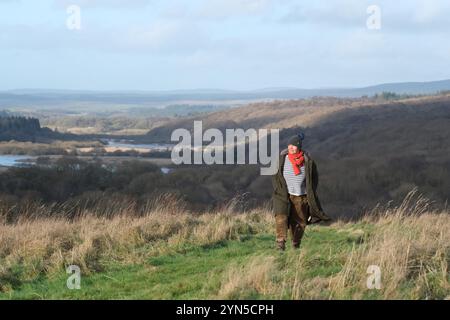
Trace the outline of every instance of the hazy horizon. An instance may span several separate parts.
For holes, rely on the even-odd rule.
[[[41,87],[20,87],[8,89],[0,89],[0,92],[29,91],[66,91],[83,92],[81,91],[90,92],[121,92],[140,93],[138,92],[147,93],[172,92],[183,91],[210,91],[249,92],[269,90],[334,90],[359,89],[381,85],[404,83],[426,83],[433,82],[450,81],[450,79],[436,79],[438,80],[422,81],[409,81],[376,83],[366,86],[360,86],[356,87],[348,86],[337,87],[339,86],[317,87],[312,87],[308,88],[302,87],[282,87],[274,86],[259,88],[240,89],[232,88],[220,88],[208,87],[188,88],[160,89],[102,89],[80,88],[63,88]]]

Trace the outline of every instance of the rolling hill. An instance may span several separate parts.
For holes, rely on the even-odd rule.
[[[232,105],[241,104],[256,101],[280,99],[301,99],[319,96],[326,97],[341,97],[354,98],[364,96],[370,96],[388,91],[398,94],[418,95],[427,94],[433,94],[443,91],[450,90],[450,80],[439,80],[441,81],[388,83],[364,87],[344,88],[303,89],[299,88],[270,88],[251,90],[231,90],[209,89],[154,91],[105,91],[71,90],[29,89],[19,89],[0,92],[0,108],[25,108],[29,109],[44,108],[60,108],[64,106],[70,106],[74,109],[89,110],[86,105],[95,106],[102,111],[122,106],[130,107],[135,106],[156,106],[161,107],[172,104],[189,103],[225,103]]]
[[[280,128],[281,146],[285,145],[288,137],[300,131],[306,134],[304,146],[317,162],[320,174],[319,192],[322,196],[324,205],[327,211],[336,216],[354,216],[377,204],[391,200],[399,201],[412,189],[416,187],[439,205],[444,205],[449,198],[450,182],[450,146],[447,142],[450,136],[450,95],[433,96],[379,102],[363,99],[350,99],[324,98],[256,103],[226,111],[222,111],[201,116],[174,120],[150,131],[146,138],[156,141],[169,141],[171,132],[178,128],[192,129],[194,119],[203,120],[203,129],[216,128],[223,130],[227,128]],[[249,177],[251,170],[240,170],[241,179],[248,179],[245,185],[240,185],[240,189],[257,197],[259,202],[270,198],[269,177]],[[234,174],[234,169],[229,167],[225,168],[218,166],[215,171],[224,171],[223,179]],[[211,194],[219,195],[219,190],[230,190],[230,186],[223,182],[223,188],[216,187],[210,190]]]

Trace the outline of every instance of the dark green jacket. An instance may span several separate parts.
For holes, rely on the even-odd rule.
[[[305,165],[307,198],[310,210],[311,219],[308,224],[331,220],[323,211],[316,191],[318,183],[318,171],[315,163],[311,158],[309,154],[305,152]],[[273,208],[275,214],[284,214],[289,215],[290,206],[289,203],[289,196],[286,182],[283,176],[283,169],[285,160],[287,153],[287,148],[280,153],[278,165],[278,170],[276,174],[272,176],[273,192]]]

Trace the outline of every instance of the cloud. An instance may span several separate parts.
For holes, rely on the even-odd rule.
[[[371,1],[349,0],[331,0],[326,2],[303,2],[291,0],[287,6],[285,12],[276,21],[286,24],[294,24],[311,25],[322,28],[335,28],[339,29],[360,28],[365,28],[366,21],[369,16],[366,11],[369,5],[377,5],[381,10],[382,29],[386,29],[390,32],[410,33],[423,32],[443,32],[448,33],[450,29],[448,22],[448,18],[450,15],[450,2],[443,0],[405,0],[391,1],[385,0]]]
[[[91,26],[83,23],[83,29],[79,31],[71,31],[65,28],[61,28],[44,25],[28,25],[0,26],[0,48],[7,50],[13,49],[26,50],[44,50],[69,49],[92,50],[96,51],[135,54],[156,54],[183,55],[193,53],[209,45],[209,36],[195,24],[179,21],[156,20],[149,24],[131,25],[123,28]]]
[[[450,16],[450,4],[448,1],[436,0],[415,0],[408,2],[400,1],[400,5],[396,6],[392,4],[386,4],[383,15],[385,27],[394,32],[411,33],[449,33],[450,29],[448,17]]]
[[[3,69],[16,76],[17,86],[32,86],[46,76],[45,65],[51,72],[66,65],[75,76],[70,80],[83,86],[92,85],[83,81],[92,76],[92,84],[102,83],[128,87],[133,86],[200,86],[252,87],[267,86],[322,86],[345,85],[391,81],[404,77],[436,76],[443,77],[449,63],[450,45],[447,40],[450,32],[447,20],[450,15],[450,4],[437,0],[400,0],[396,1],[330,0],[326,2],[295,0],[126,0],[62,0],[57,2],[59,6],[75,3],[93,8],[82,12],[82,30],[70,31],[65,27],[66,11],[52,7],[56,0],[47,0],[46,5],[23,1],[18,5],[11,5],[11,10],[0,23],[0,54],[4,60]],[[382,30],[366,29],[367,6],[375,2],[381,7]],[[116,81],[110,75],[118,75]]]
[[[287,7],[285,14],[277,20],[282,23],[286,23],[311,24],[325,26],[347,27],[364,26],[367,17],[366,12],[367,5],[363,1],[353,0],[335,0],[333,1],[308,3],[296,1],[291,1],[291,5]]]
[[[54,5],[58,7],[63,7],[65,8],[71,5],[77,5],[83,8],[95,8],[126,9],[136,9],[145,7],[153,3],[153,0],[54,0]]]
[[[114,42],[115,47],[130,51],[151,52],[161,54],[166,54],[183,55],[189,53],[193,53],[202,48],[208,46],[210,40],[207,34],[198,26],[194,23],[190,23],[182,21],[159,20],[147,26],[137,26],[129,28],[123,32],[119,32],[116,36]]]
[[[265,12],[269,9],[273,2],[273,0],[210,0],[208,1],[204,1],[200,7],[194,12],[194,17],[202,19],[221,20],[235,17],[244,16],[250,16],[259,15]]]

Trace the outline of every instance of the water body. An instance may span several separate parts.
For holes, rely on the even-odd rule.
[[[24,160],[29,159],[33,159],[35,158],[30,156],[24,155],[0,155],[0,166],[11,167],[26,166],[30,164],[30,162],[21,162]]]
[[[148,144],[135,144],[129,143],[133,141],[129,141],[110,139],[106,139],[102,141],[107,142],[108,146],[115,147],[123,148],[140,149],[145,149],[149,151],[164,151],[169,150],[175,145],[169,144],[160,144],[156,143]]]
[[[162,166],[161,171],[163,174],[167,174],[173,170],[171,168],[163,167]]]
[[[109,139],[102,140],[107,143],[107,145],[111,147],[136,149],[152,151],[168,151],[172,149],[174,145],[170,144],[160,144],[156,143],[148,144],[135,144],[129,143],[133,141],[129,141],[121,140]],[[160,169],[163,174],[167,174],[169,173],[174,169],[165,167],[161,167]]]
[[[36,158],[24,155],[0,155],[0,167],[17,167],[34,165],[35,164],[34,159]],[[160,169],[163,174],[168,174],[174,169],[166,167],[161,167]],[[34,161],[32,161],[22,162],[25,160],[30,160],[30,159]]]
[[[158,143],[150,144],[135,144],[129,143],[133,141],[126,141],[111,139],[105,139],[104,141],[108,143],[108,146],[123,148],[138,149],[152,151],[163,151],[170,150],[174,146],[171,144],[156,144]],[[14,167],[27,166],[34,165],[36,157],[31,156],[27,155],[0,155],[0,166],[7,167]],[[173,169],[165,167],[161,167],[161,173],[167,174],[173,170]],[[30,160],[34,160],[25,162],[23,160]]]

